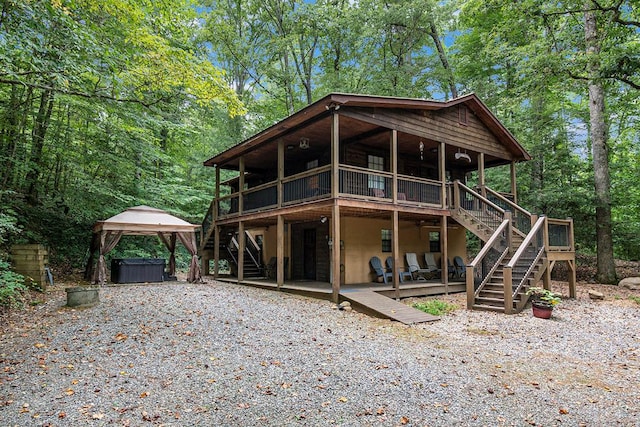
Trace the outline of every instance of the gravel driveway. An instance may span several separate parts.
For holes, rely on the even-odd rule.
[[[355,312],[336,311],[331,303],[287,294],[215,282],[198,285],[175,283],[168,284],[101,288],[101,304],[85,310],[64,309],[65,295],[61,287],[48,296],[45,303],[10,318],[0,334],[0,426],[134,426],[155,425],[178,426],[325,426],[496,426],[501,425],[640,426],[640,305],[611,296],[599,303],[584,297],[563,301],[550,321],[533,318],[528,310],[515,316],[458,310],[436,322],[413,326],[372,318]]]

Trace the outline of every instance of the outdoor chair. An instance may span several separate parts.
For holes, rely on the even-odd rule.
[[[448,276],[449,278],[453,278],[455,276],[456,272],[455,266],[451,263],[450,259],[447,259],[448,271]]]
[[[454,273],[455,277],[460,278],[464,278],[466,274],[466,266],[464,263],[463,259],[459,256],[455,256],[453,261],[454,263]]]
[[[405,278],[410,281],[414,278],[412,278],[412,274],[408,271],[401,271],[399,268],[397,272],[400,282],[404,282]],[[386,258],[386,263],[387,267],[392,273],[392,275],[395,271],[394,266],[393,257],[390,256]]]
[[[277,257],[271,257],[268,263],[264,267],[264,276],[270,279],[275,279],[277,274]],[[285,278],[286,280],[286,275],[288,268],[288,257],[284,257],[284,264]]]
[[[380,259],[376,256],[373,256],[370,260],[370,264],[376,275],[376,279],[382,277],[384,284],[389,283],[387,279],[393,279],[393,273],[385,270]]]
[[[441,270],[441,269],[436,262],[433,253],[426,252],[424,256],[426,267],[432,275],[436,276],[440,276]]]
[[[421,279],[423,280],[431,277],[431,271],[428,269],[421,268],[418,262],[417,257],[415,253],[406,253],[405,256],[409,271],[411,274],[413,279]]]

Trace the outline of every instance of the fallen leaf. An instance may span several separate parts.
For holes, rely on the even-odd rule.
[[[405,416],[402,416],[400,420],[400,424],[405,425],[409,423],[409,418]]]
[[[41,343],[36,343],[34,346],[37,348],[41,348],[45,347],[45,344]]]
[[[122,333],[119,333],[113,338],[118,341],[123,341],[127,339],[128,337],[127,335]]]
[[[348,401],[348,399],[344,396],[343,396],[339,398],[338,401],[344,403]]]
[[[75,394],[74,390],[70,388],[68,388],[65,392],[66,395],[70,396]]]
[[[66,417],[66,413],[65,412],[61,412],[58,414],[58,418],[60,419],[64,419]]]
[[[92,415],[92,418],[95,419],[101,420],[105,415],[106,414],[100,413],[96,413]]]
[[[141,398],[145,398],[149,396],[149,394],[146,390],[144,393],[143,391],[140,395]]]
[[[569,413],[568,409],[562,408],[560,408],[559,411],[559,413],[564,415]]]

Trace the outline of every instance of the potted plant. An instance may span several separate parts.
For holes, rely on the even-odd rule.
[[[527,290],[526,294],[530,296],[534,317],[546,319],[550,318],[554,307],[561,302],[560,296],[549,290],[539,287],[532,287]]]

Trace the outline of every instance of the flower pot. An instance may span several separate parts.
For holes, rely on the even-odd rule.
[[[533,316],[539,318],[545,319],[549,319],[550,318],[552,314],[553,308],[552,306],[537,304],[532,302],[532,304]]]

